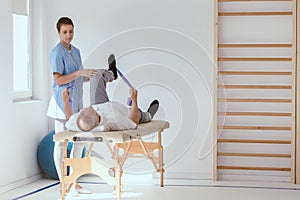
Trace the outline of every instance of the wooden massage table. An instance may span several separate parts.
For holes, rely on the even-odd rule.
[[[90,173],[100,176],[104,181],[111,185],[114,185],[116,190],[117,198],[119,200],[121,199],[121,181],[124,162],[131,156],[139,154],[151,160],[155,168],[160,174],[160,186],[163,187],[164,183],[164,175],[163,150],[161,134],[165,129],[169,128],[169,123],[161,120],[152,120],[151,122],[140,124],[137,129],[120,131],[98,132],[85,132],[63,131],[58,133],[53,136],[53,140],[56,142],[64,142],[64,159],[62,165],[62,178],[60,186],[62,200],[64,200],[66,195],[70,190],[75,181],[82,175]],[[91,143],[84,158],[67,158],[67,143],[69,142],[91,142]],[[114,148],[110,149],[112,154],[112,159],[110,160],[93,157],[90,153],[94,142],[100,142],[113,143]],[[143,141],[143,136],[158,133],[157,141],[148,142]],[[110,169],[114,171],[115,176],[113,178],[109,173]],[[72,168],[71,172],[68,175],[67,170],[68,166]],[[158,150],[158,156],[154,155],[154,150]],[[120,150],[124,151],[120,156]]]

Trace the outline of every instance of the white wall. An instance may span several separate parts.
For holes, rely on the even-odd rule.
[[[36,32],[34,32],[34,46],[33,50],[35,59],[34,64],[36,69],[34,75],[35,90],[34,95],[36,101],[32,101],[23,103],[14,103],[12,98],[13,94],[13,76],[12,55],[13,51],[12,46],[12,27],[11,0],[2,0],[0,8],[0,18],[1,34],[0,41],[1,45],[0,52],[0,78],[2,83],[0,87],[1,93],[1,115],[0,119],[1,135],[0,147],[2,154],[1,158],[0,185],[0,192],[15,186],[26,183],[26,181],[39,178],[39,170],[36,158],[37,151],[37,147],[41,139],[48,131],[47,117],[45,115],[48,98],[48,93],[47,89],[48,81],[47,73],[43,61],[43,54],[42,43],[43,39],[41,33],[43,16],[41,16],[42,8],[38,0],[34,11]]]
[[[75,36],[73,44],[81,49],[85,67],[106,68],[108,55],[112,52],[116,53],[119,67],[139,90],[139,102],[142,108],[146,109],[150,101],[155,97],[159,99],[162,107],[155,118],[169,120],[172,126],[164,132],[165,159],[167,176],[178,177],[212,178],[212,143],[213,73],[214,68],[211,59],[213,55],[214,36],[213,9],[213,1],[205,0],[174,1],[170,0],[106,0],[101,1],[93,0],[88,1],[72,0],[54,0],[48,2],[48,33],[47,38],[49,42],[47,48],[48,54],[58,41],[55,25],[59,17],[68,16],[72,18],[75,24]],[[125,102],[127,97],[127,89],[122,81],[119,79],[108,86],[111,99]],[[153,169],[142,163],[131,163],[126,166],[126,172],[148,172]]]
[[[81,49],[82,57],[86,66],[101,68],[105,67],[108,54],[113,51],[117,56],[119,65],[133,83],[139,90],[140,97],[139,102],[144,110],[155,95],[161,102],[161,109],[157,115],[157,119],[165,119],[171,122],[171,128],[164,132],[165,157],[167,172],[170,176],[180,176],[187,177],[196,175],[196,178],[212,178],[212,155],[210,151],[212,140],[212,117],[213,65],[210,58],[213,58],[213,1],[208,0],[202,1],[193,0],[176,2],[171,0],[162,1],[158,0],[120,0],[86,1],[72,0],[34,1],[34,58],[35,72],[34,77],[35,97],[36,101],[24,103],[13,103],[12,94],[12,33],[11,0],[2,0],[0,8],[0,20],[1,33],[0,42],[2,47],[0,51],[0,61],[1,91],[1,120],[2,138],[0,146],[2,154],[3,163],[0,174],[0,192],[38,177],[39,170],[36,158],[36,152],[38,144],[45,134],[53,128],[52,120],[45,117],[51,89],[51,69],[48,59],[49,52],[59,40],[55,27],[57,19],[62,16],[69,16],[75,21],[75,38],[73,44]],[[123,101],[127,96],[126,88],[120,79],[108,87],[112,99]],[[128,171],[138,170],[143,173],[151,169],[142,170],[140,165],[132,168],[128,167]]]

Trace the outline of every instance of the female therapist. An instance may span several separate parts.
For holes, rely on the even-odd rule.
[[[83,81],[87,80],[91,77],[96,75],[97,71],[93,69],[83,69],[80,52],[79,50],[71,44],[74,34],[74,25],[71,19],[67,17],[62,17],[57,21],[56,27],[61,41],[53,48],[50,54],[50,63],[52,67],[53,78],[53,82],[52,86],[53,90],[53,94],[48,109],[47,115],[55,119],[55,132],[57,133],[64,130],[65,128],[66,117],[63,104],[62,93],[65,88],[68,88],[70,96],[70,105],[74,113],[78,112],[83,106],[82,100],[83,90]],[[59,179],[61,180],[61,166],[63,158],[63,142],[55,142],[54,151],[54,160]],[[74,143],[71,156],[76,157],[81,157],[84,144]],[[75,191],[78,193],[90,193],[89,191],[85,190],[79,184],[75,184]]]

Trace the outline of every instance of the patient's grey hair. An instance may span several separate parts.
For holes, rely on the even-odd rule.
[[[86,132],[91,130],[97,126],[97,118],[96,114],[92,112],[90,108],[85,108],[80,111],[80,112],[77,119],[77,125],[80,130]]]

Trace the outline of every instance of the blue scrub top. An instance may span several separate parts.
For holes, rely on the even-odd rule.
[[[52,67],[52,72],[54,73],[56,72],[63,75],[67,75],[79,70],[83,68],[79,49],[71,45],[71,51],[68,51],[60,41],[52,50],[50,54],[50,63]],[[83,77],[78,77],[77,79],[69,83],[60,86],[55,83],[54,78],[52,86],[53,89],[54,97],[58,106],[59,106],[65,114],[65,112],[63,104],[62,93],[65,88],[69,88],[70,98],[69,102],[72,109],[74,113],[78,112],[83,106],[82,100],[83,94]]]

